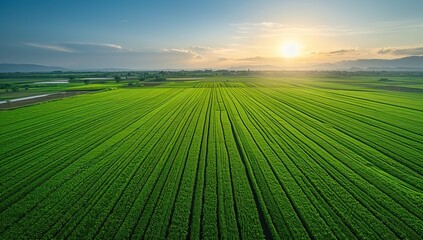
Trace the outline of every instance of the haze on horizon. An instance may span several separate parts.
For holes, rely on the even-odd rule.
[[[409,56],[423,56],[423,1],[415,0],[372,1],[362,0],[349,1],[343,0],[310,1],[274,0],[256,1],[252,0],[210,1],[183,0],[179,1],[150,0],[142,1],[45,1],[2,0],[0,4],[0,27],[2,34],[0,41],[0,63],[25,63],[60,66],[70,68],[114,68],[151,69],[176,68],[188,69],[203,68],[223,68],[241,65],[255,65],[296,66],[368,58],[391,59]]]

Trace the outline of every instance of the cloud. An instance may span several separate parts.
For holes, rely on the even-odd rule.
[[[285,24],[274,22],[257,22],[255,23],[248,22],[244,23],[230,24],[237,29],[234,31],[237,35],[233,38],[245,38],[246,35],[252,35],[262,37],[269,37],[282,36],[288,34],[310,34],[324,36],[350,35],[363,33],[363,32],[354,30],[343,26],[335,26],[319,25],[309,26],[301,25]]]
[[[98,43],[76,42],[62,42],[64,43],[47,44],[29,43],[25,45],[48,50],[52,51],[73,53],[78,54],[100,54],[125,53],[142,54],[147,52],[140,52],[120,45],[109,43]],[[151,52],[150,54],[158,54],[162,56],[167,56],[171,58],[175,57],[185,59],[192,59],[199,60],[207,58],[211,59],[215,59],[228,52],[234,50],[230,48],[219,48],[204,46],[192,46],[185,48],[165,48]]]
[[[283,60],[283,58],[279,57],[271,57],[255,56],[255,57],[237,58],[228,58],[218,59],[221,61],[229,61],[229,60],[237,62],[241,62],[258,63],[275,63],[279,62]]]
[[[316,52],[312,52],[311,55],[323,55],[327,56],[342,55],[355,55],[359,54],[359,50],[357,49],[341,49],[337,50],[330,51]]]
[[[166,49],[166,48],[158,51],[158,53],[159,53],[172,56],[178,56],[186,57],[194,59],[203,59],[203,56],[200,55],[196,53],[189,49],[180,48],[176,48]]]
[[[204,59],[204,55],[203,54],[207,53],[212,48],[204,47],[199,47],[193,46],[195,47],[185,48],[173,48],[167,49],[169,48],[162,49],[159,51],[160,53],[171,54],[178,54],[185,55],[194,59],[201,60],[199,59]]]
[[[236,53],[238,45],[229,45],[225,47],[203,46],[193,46],[182,48],[164,48],[159,50],[158,53],[165,55],[169,57],[177,57],[182,58],[185,60],[204,60],[195,62],[197,63],[213,63],[231,60],[234,59],[229,57],[235,53]]]
[[[33,47],[47,50],[52,51],[61,52],[72,53],[75,51],[72,49],[70,49],[60,45],[46,44],[30,43],[26,43],[25,45]]]
[[[182,48],[173,48],[167,49],[169,48],[165,48],[163,49],[162,49],[158,52],[165,53],[180,53],[189,54],[193,54],[193,52],[191,50]]]
[[[76,51],[81,52],[123,52],[132,51],[132,50],[119,45],[107,43],[93,43],[73,42],[69,42],[67,43],[61,43],[62,46],[73,49]]]
[[[183,47],[168,47],[160,49],[130,49],[115,43],[101,43],[79,42],[61,42],[59,43],[48,43],[32,44],[33,49],[38,49],[46,51],[45,58],[53,59],[57,59],[61,57],[67,61],[66,66],[77,66],[82,68],[85,66],[109,67],[113,66],[124,67],[124,63],[129,65],[126,67],[136,68],[139,63],[138,68],[144,68],[144,66],[154,69],[165,68],[179,68],[183,66],[191,68],[217,66],[220,64],[227,64],[238,60],[234,57],[238,52],[240,46],[235,44],[217,47],[213,46],[196,45]],[[63,52],[68,52],[68,56],[64,57]],[[26,54],[29,54],[31,49],[27,49]],[[54,60],[50,60],[50,63],[54,63]],[[58,56],[57,52],[63,55]],[[47,52],[48,49],[51,53]]]
[[[202,46],[193,46],[188,49],[192,50],[194,52],[201,54],[211,53],[215,53],[223,49],[217,48],[208,47]]]
[[[385,55],[383,54],[399,55],[406,56],[419,55],[417,56],[423,55],[423,47],[417,47],[415,48],[385,48],[379,49],[377,53],[380,54]]]
[[[48,44],[30,43],[25,44],[32,47],[44,49],[52,51],[72,53],[89,53],[112,52],[127,52],[132,50],[119,45],[107,43],[93,43],[73,42],[69,42],[65,43]]]
[[[234,59],[232,58],[220,57],[216,60],[221,61],[229,61]]]
[[[268,58],[258,56],[254,57],[244,58],[236,59],[236,61],[242,61],[253,62],[267,60],[271,59],[272,58]]]

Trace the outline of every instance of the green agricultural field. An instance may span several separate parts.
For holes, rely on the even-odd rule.
[[[333,78],[281,77],[215,77],[205,79],[171,82],[152,87],[126,88],[86,95],[0,112],[0,239],[90,239],[167,239],[293,239],[422,239],[423,233],[423,78],[402,78],[381,82],[375,77]]]

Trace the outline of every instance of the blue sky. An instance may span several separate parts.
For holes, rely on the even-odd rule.
[[[413,0],[366,0],[344,1],[340,0],[304,1],[241,0],[211,1],[166,1],[162,0],[150,1],[96,1],[92,0],[80,1],[76,0],[70,1],[42,1],[0,0],[0,27],[2,34],[0,41],[0,62],[17,63],[29,63],[79,68],[125,67],[139,69],[182,68],[221,68],[238,65],[272,64],[281,66],[305,64],[363,58],[395,58],[413,55],[423,55],[423,1]],[[298,54],[293,58],[284,58],[283,47],[287,42],[295,44]]]

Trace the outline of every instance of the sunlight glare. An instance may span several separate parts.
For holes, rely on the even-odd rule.
[[[294,42],[285,42],[287,43],[283,43],[280,48],[280,52],[281,56],[287,58],[291,58],[298,57],[300,54],[300,46],[298,43]]]

